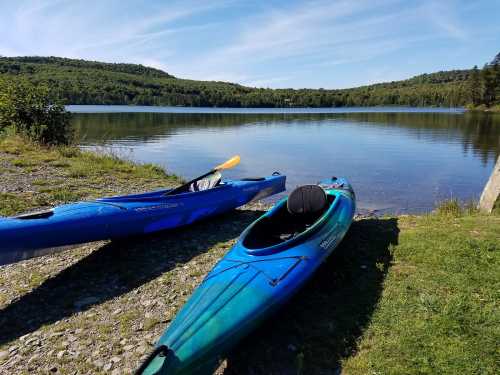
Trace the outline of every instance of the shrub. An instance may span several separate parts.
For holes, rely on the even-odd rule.
[[[70,123],[70,115],[63,106],[57,103],[51,103],[49,96],[49,92],[46,86],[36,86],[25,80],[20,80],[12,81],[4,79],[0,81],[0,132],[12,127],[16,133],[27,137],[33,141],[45,145],[53,145],[70,144],[73,140],[73,132]]]
[[[463,208],[462,208],[458,199],[453,198],[442,202],[437,206],[436,211],[437,214],[447,216],[452,216],[457,217],[462,215],[463,213]]]

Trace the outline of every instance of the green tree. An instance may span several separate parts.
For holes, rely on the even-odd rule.
[[[481,72],[481,79],[483,88],[482,103],[488,106],[495,102],[496,86],[496,81],[495,72],[493,71],[493,67],[488,66],[490,65],[485,65]]]
[[[27,137],[38,143],[47,145],[68,144],[73,141],[73,134],[69,119],[70,115],[63,106],[57,103],[53,103],[49,98],[49,89],[42,85],[36,86],[24,79],[18,79],[15,81],[4,79],[0,79],[0,131],[8,127],[13,128],[17,133]]]
[[[471,73],[469,80],[469,99],[473,105],[478,105],[481,103],[482,99],[482,94],[481,81],[480,72],[477,66],[474,66]]]

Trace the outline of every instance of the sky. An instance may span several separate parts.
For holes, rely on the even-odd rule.
[[[159,68],[179,78],[228,81],[249,86],[279,88],[343,88],[408,78],[415,75],[443,70],[467,68],[489,62],[500,50],[500,0],[329,0],[300,1],[296,0],[203,0],[141,0],[0,0],[0,56],[48,55],[111,62],[137,63]]]

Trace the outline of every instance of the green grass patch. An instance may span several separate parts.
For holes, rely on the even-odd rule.
[[[33,205],[33,201],[16,194],[6,193],[0,193],[0,215],[5,216],[9,216],[19,212],[22,212],[28,209]]]
[[[62,186],[64,187],[59,187],[49,191],[50,196],[53,201],[67,203],[76,201],[86,195],[80,191],[76,190],[70,189],[68,187]]]
[[[438,216],[445,216],[458,217],[464,215],[469,215],[473,214],[478,213],[477,202],[473,201],[461,202],[458,199],[454,198],[452,199],[446,200],[438,204],[435,211]]]
[[[137,164],[119,158],[115,155],[98,154],[87,151],[82,151],[76,147],[68,146],[45,147],[33,143],[17,135],[3,135],[0,139],[0,153],[14,155],[8,161],[13,167],[5,166],[2,170],[9,174],[11,179],[17,173],[22,174],[23,184],[27,191],[18,193],[5,193],[0,196],[0,214],[8,216],[42,207],[86,199],[91,199],[101,196],[112,195],[129,191],[134,192],[151,190],[180,183],[180,179],[173,175],[168,175],[161,167],[150,164]],[[30,181],[28,173],[35,170],[40,171],[40,175]],[[38,191],[34,194],[29,190],[36,186]],[[50,176],[58,176],[52,180]]]
[[[401,230],[397,245],[392,248],[393,263],[384,282],[382,296],[367,328],[360,339],[357,353],[343,361],[342,367],[346,374],[498,374],[498,344],[500,337],[500,313],[497,306],[500,296],[500,240],[500,216],[460,215],[455,203],[443,206],[442,215],[399,219],[399,226]]]
[[[12,160],[12,163],[14,166],[23,168],[26,167],[33,167],[38,165],[38,163],[34,160],[30,160],[22,158],[20,158]]]

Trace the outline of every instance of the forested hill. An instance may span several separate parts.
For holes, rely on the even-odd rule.
[[[13,79],[24,77],[35,83],[45,83],[49,87],[52,96],[66,104],[116,104],[238,107],[284,107],[289,106],[308,107],[396,105],[421,106],[461,106],[468,103],[467,83],[471,70],[459,70],[420,75],[406,80],[371,85],[349,89],[330,90],[320,89],[270,89],[252,88],[225,82],[201,81],[180,79],[160,70],[133,64],[114,64],[54,57],[0,57],[0,76]]]

